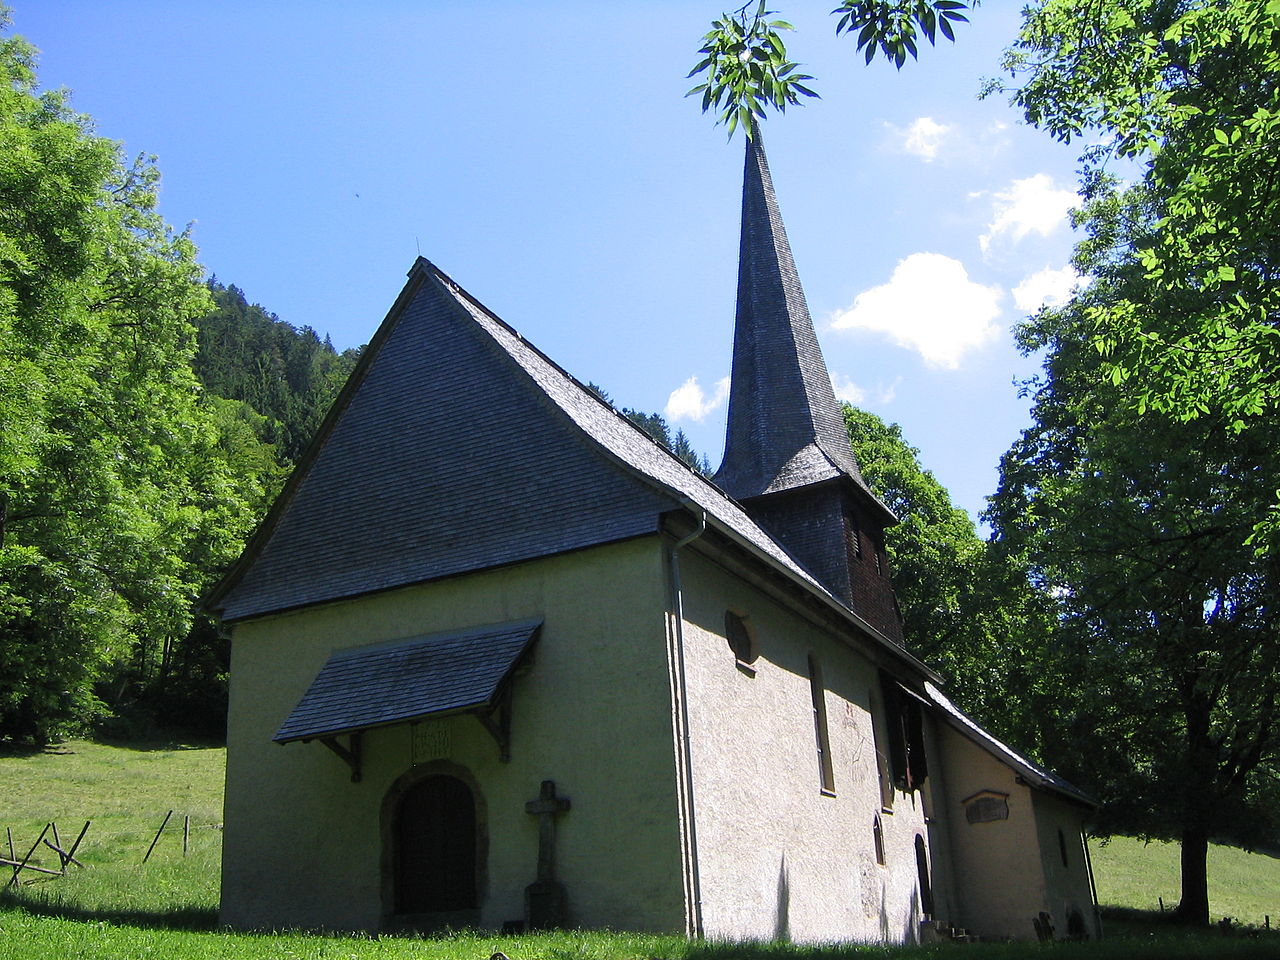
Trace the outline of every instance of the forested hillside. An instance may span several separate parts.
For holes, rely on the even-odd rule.
[[[64,93],[38,91],[32,47],[18,37],[0,37],[0,326],[0,740],[40,742],[105,722],[121,733],[177,717],[213,732],[221,724],[226,650],[213,625],[197,613],[197,600],[234,560],[355,358],[338,355],[310,329],[296,330],[248,304],[238,290],[207,282],[188,234],[173,232],[155,212],[159,172],[146,156],[129,162],[117,144],[94,133],[91,119],[73,112]]]
[[[311,326],[294,327],[258,305],[249,303],[240,289],[211,278],[207,284],[215,309],[196,320],[197,350],[192,365],[208,393],[243,402],[267,419],[259,439],[274,445],[282,463],[295,462],[320,424],[329,404],[354,367],[361,351],[356,348],[337,353],[327,336],[323,339]]]

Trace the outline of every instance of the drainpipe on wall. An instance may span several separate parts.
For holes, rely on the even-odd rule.
[[[698,519],[698,526],[692,533],[675,543],[670,550],[674,621],[673,637],[675,647],[673,660],[675,693],[678,701],[677,722],[677,745],[683,790],[681,800],[686,839],[686,859],[685,870],[690,906],[690,915],[686,933],[691,937],[700,938],[704,935],[696,827],[687,689],[682,585],[680,576],[679,551],[704,534],[706,530],[706,511],[689,501],[681,502]]]

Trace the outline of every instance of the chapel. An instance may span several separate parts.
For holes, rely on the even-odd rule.
[[[882,538],[896,518],[865,483],[849,444],[791,253],[758,131],[747,141],[732,375],[725,459],[712,480],[692,471],[562,369],[433,264],[421,257],[270,513],[209,601],[232,633],[221,919],[229,928],[394,931],[586,927],[675,932],[720,939],[905,942],[971,937],[1027,939],[1100,936],[1083,826],[1093,801],[985,732],[947,699],[944,681],[908,650]]]

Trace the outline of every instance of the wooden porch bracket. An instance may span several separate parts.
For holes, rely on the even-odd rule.
[[[355,731],[348,736],[349,746],[345,748],[334,736],[320,738],[320,742],[334,753],[348,765],[352,771],[350,779],[352,783],[360,783],[362,776],[362,731]]]
[[[475,716],[495,740],[499,748],[500,762],[510,762],[510,739],[512,686],[510,682],[503,684],[492,705],[486,709],[476,711]]]

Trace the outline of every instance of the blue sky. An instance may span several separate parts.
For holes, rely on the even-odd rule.
[[[155,154],[163,174],[161,212],[177,227],[190,222],[206,268],[285,320],[329,334],[340,349],[369,340],[419,251],[577,377],[603,385],[618,405],[663,412],[716,464],[722,451],[735,293],[742,147],[683,97],[702,33],[722,8],[700,2],[322,2],[182,4],[145,0],[13,0],[13,30],[38,45],[42,87],[70,87],[74,105],[129,153]],[[834,38],[829,2],[780,0],[774,5],[799,28],[788,41],[824,98],[766,122],[764,140],[795,256],[837,393],[897,423],[959,505],[976,514],[996,485],[998,459],[1029,420],[1016,384],[1038,368],[1014,349],[1009,328],[1044,299],[1065,293],[1077,151],[1025,126],[1001,95],[978,101],[980,79],[996,74],[999,53],[1015,36],[1020,18],[1010,4],[988,2],[958,38],[898,72],[880,60],[864,67],[849,38]]]

